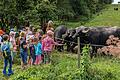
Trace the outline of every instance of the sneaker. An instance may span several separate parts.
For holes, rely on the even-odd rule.
[[[7,75],[6,71],[3,71],[3,75],[7,76]]]

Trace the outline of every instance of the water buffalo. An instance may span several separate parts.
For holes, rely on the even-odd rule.
[[[68,28],[63,25],[58,26],[55,30],[54,37],[56,42],[61,43],[59,44],[63,43],[62,36],[66,33],[67,29]],[[58,46],[55,48],[59,49],[57,50],[61,52],[63,49],[64,51],[63,46]]]
[[[72,40],[77,40],[77,37],[80,37],[80,43],[84,43],[80,45],[81,47],[81,49],[84,45],[85,44],[91,44],[91,46],[92,46],[92,51],[90,55],[92,59],[93,56],[95,52],[96,53],[97,53],[97,49],[101,47],[103,47],[101,46],[107,44],[106,43],[106,41],[110,35],[114,35],[115,37],[119,37],[120,39],[120,28],[112,27],[95,27],[97,28],[93,27],[95,28],[87,27],[81,27],[83,28],[79,28],[72,38],[74,39]],[[101,45],[99,46],[95,46],[97,45]],[[94,45],[93,46],[92,44],[96,44]]]
[[[66,43],[67,47],[67,51],[72,52],[74,52],[73,48],[75,47],[74,43],[72,43],[73,41],[72,36],[76,33],[76,29],[71,28],[67,30],[64,36],[64,42]]]

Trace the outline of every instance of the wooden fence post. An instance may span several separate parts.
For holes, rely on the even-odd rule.
[[[80,68],[80,37],[78,37],[78,68]]]

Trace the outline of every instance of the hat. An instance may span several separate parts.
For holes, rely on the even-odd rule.
[[[0,30],[0,35],[3,35],[5,32],[2,30]]]
[[[14,31],[13,27],[11,30],[10,28],[10,31]]]
[[[49,30],[48,29],[47,34],[49,34],[53,35],[55,33],[53,31]]]
[[[10,35],[15,35],[15,33],[16,32],[12,31],[11,30]]]
[[[30,31],[29,30],[28,35],[32,35],[32,32]]]

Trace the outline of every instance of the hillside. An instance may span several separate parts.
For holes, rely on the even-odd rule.
[[[88,26],[92,27],[91,26],[97,27],[98,26],[104,26],[102,27],[107,26],[111,27],[116,26],[120,26],[120,5],[115,5],[111,4],[113,5],[108,5],[108,7],[103,10],[99,13],[95,15],[94,16],[90,21],[84,22],[86,23],[79,21],[81,22],[65,22],[66,26],[69,27],[74,27],[72,28],[76,27],[79,27],[81,25]],[[54,22],[58,25],[60,24],[58,22]],[[114,8],[118,8],[118,10],[114,10]]]
[[[107,6],[109,7],[105,9],[97,15],[94,17],[96,18],[94,18],[84,25],[89,26],[120,26],[120,5],[109,5],[111,6]],[[114,8],[118,8],[118,10],[114,10]]]

